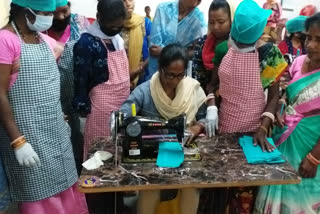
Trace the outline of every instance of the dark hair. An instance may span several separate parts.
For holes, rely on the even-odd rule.
[[[179,44],[170,44],[168,45],[162,49],[159,60],[159,69],[168,67],[171,63],[178,60],[182,60],[184,63],[185,69],[187,69],[188,63],[188,57],[187,52],[185,48]]]
[[[146,11],[147,8],[151,9],[150,6],[145,6],[144,10],[145,9]]]
[[[209,12],[214,11],[221,9],[223,9],[227,14],[228,12],[228,14],[231,20],[231,12],[229,3],[225,0],[213,0],[209,8]]]
[[[97,10],[100,16],[101,21],[114,21],[122,18],[125,19],[126,17],[126,10],[124,4],[122,0],[99,0],[97,7]]]
[[[14,17],[15,17],[19,14],[20,14],[23,9],[24,11],[24,8],[16,4],[12,3],[10,5],[11,10],[10,8],[9,19],[9,24],[12,20],[13,22]]]
[[[317,24],[320,28],[320,12],[319,12],[314,15],[308,18],[305,23],[305,28],[307,32],[311,26],[315,24]]]

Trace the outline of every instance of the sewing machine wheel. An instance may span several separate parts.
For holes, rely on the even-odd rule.
[[[128,125],[126,129],[126,134],[127,132],[128,136],[132,137],[136,137],[140,135],[142,130],[140,124],[136,121],[134,122],[133,122],[129,124]]]

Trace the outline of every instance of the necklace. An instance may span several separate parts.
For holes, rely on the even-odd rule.
[[[11,22],[13,23],[11,23],[13,27],[18,33],[22,38],[25,42],[26,38],[25,40],[25,34],[22,33],[18,25],[13,21]],[[40,38],[38,33],[37,32],[33,32],[34,35],[38,41],[39,42],[40,42]]]

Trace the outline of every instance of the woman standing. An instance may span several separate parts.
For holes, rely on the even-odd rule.
[[[282,54],[285,55],[287,54],[292,60],[288,63],[291,64],[293,61],[293,59],[300,55],[304,55],[306,53],[304,48],[305,38],[304,32],[305,30],[305,22],[308,17],[304,16],[299,16],[295,18],[290,20],[286,23],[286,29],[287,31],[290,35],[285,38],[285,40],[281,41],[278,45],[279,48]]]
[[[133,12],[135,8],[135,0],[123,0],[127,11],[127,18],[124,23],[124,27],[121,33],[122,38],[124,39],[124,43],[126,51],[128,56],[131,80],[131,88],[134,89],[137,84],[144,82],[144,73],[148,73],[148,68],[147,70],[148,65],[149,49],[149,35],[150,37],[152,23],[150,19],[146,17],[143,17]]]
[[[78,173],[80,175],[82,167],[83,159],[83,136],[80,130],[80,124],[79,115],[73,111],[72,104],[72,100],[74,95],[73,70],[73,48],[75,43],[80,39],[80,35],[86,31],[86,29],[89,25],[89,21],[85,17],[78,14],[71,13],[71,4],[66,0],[56,0],[56,10],[54,11],[53,26],[46,32],[50,37],[56,40],[64,46],[64,50],[61,56],[58,61],[58,67],[60,72],[61,86],[61,97],[62,109],[67,119],[71,129],[71,140]]]
[[[126,11],[122,0],[100,0],[98,4],[97,20],[89,27],[87,33],[82,34],[81,39],[74,45],[74,76],[75,96],[73,102],[74,109],[82,116],[87,118],[85,126],[84,143],[84,160],[86,160],[88,151],[93,141],[96,137],[109,136],[110,132],[109,122],[112,111],[118,110],[123,102],[126,100],[130,92],[130,81],[128,60],[124,46],[124,42],[119,34],[123,27],[126,16]]]
[[[225,41],[229,39],[229,36],[234,14],[236,7],[236,5],[233,0],[213,0],[209,8],[209,15],[208,13],[209,21],[208,25],[209,29],[209,34],[199,38],[195,46],[194,56],[192,60],[192,77],[199,81],[203,89],[208,93],[210,93],[207,89],[209,84],[211,80],[212,73],[215,66],[212,61],[215,56],[215,50],[218,45]]]
[[[258,48],[257,43],[262,34],[271,11],[260,8],[258,4],[251,0],[244,0],[239,5],[235,13],[235,18],[231,28],[230,48],[220,64],[218,73],[219,79],[219,95],[221,102],[219,109],[219,130],[220,134],[235,133],[240,133],[254,136],[255,143],[260,145],[264,151],[272,151],[273,149],[267,142],[268,129],[273,123],[275,116],[279,93],[279,85],[277,80],[287,65],[277,47],[269,43],[265,44]],[[249,213],[253,210],[254,194],[254,189],[236,188],[229,192],[230,203],[229,204],[229,211],[233,213]],[[268,96],[266,100],[264,91],[268,89]],[[242,199],[244,194],[247,199],[244,204]],[[220,206],[229,203],[226,201],[220,205]]]
[[[173,43],[178,43],[185,47],[189,45],[196,39],[206,34],[207,32],[207,25],[205,22],[203,14],[197,7],[201,2],[201,0],[179,0],[177,1],[172,1],[159,4],[154,17],[153,24],[150,37],[150,47],[149,70],[149,74],[145,74],[145,79],[150,80],[152,76],[158,69],[158,58],[160,55],[162,48],[167,45]]]
[[[0,70],[0,116],[1,120],[0,133],[0,148],[9,182],[9,186],[12,200],[19,203],[20,214],[43,214],[52,213],[65,214],[74,212],[83,214],[88,213],[84,195],[78,192],[76,182],[78,178],[70,140],[63,117],[60,100],[60,78],[54,54],[55,41],[40,32],[47,30],[51,26],[56,2],[47,0],[13,0],[11,5],[10,22],[0,32],[1,57]]]
[[[308,18],[306,22],[306,43],[307,55],[301,56],[295,60],[290,69],[291,80],[286,90],[287,100],[287,106],[285,110],[284,125],[282,128],[276,128],[281,137],[274,136],[279,150],[288,161],[299,173],[302,178],[301,184],[287,185],[265,186],[260,188],[255,206],[255,213],[259,214],[263,213],[267,214],[271,213],[294,214],[303,213],[308,214],[320,212],[320,190],[319,186],[320,180],[320,173],[318,165],[320,164],[320,87],[320,12],[312,17]]]
[[[267,25],[265,28],[264,33],[272,38],[273,41],[277,41],[277,35],[276,30],[277,24],[280,19],[282,15],[282,8],[280,3],[276,0],[268,0],[264,3],[263,8],[266,9],[271,9],[272,11],[272,13],[268,19]]]

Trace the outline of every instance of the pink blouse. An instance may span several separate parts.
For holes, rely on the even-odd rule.
[[[17,35],[7,30],[0,30],[0,64],[2,64],[13,65],[12,74],[11,72],[9,83],[9,89],[12,87],[16,80],[18,75],[18,72],[20,64],[19,59],[20,61],[21,47],[21,43]],[[48,43],[50,48],[51,48],[52,52],[56,58],[56,60],[62,51],[60,46],[59,48],[55,40],[44,34],[41,34],[44,41]]]

